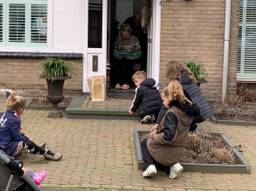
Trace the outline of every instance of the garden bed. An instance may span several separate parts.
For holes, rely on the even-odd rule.
[[[239,151],[232,146],[229,142],[224,134],[214,133],[194,133],[189,135],[188,143],[186,149],[187,149],[186,154],[182,159],[181,163],[184,167],[184,171],[195,172],[204,172],[227,173],[250,173],[250,165],[239,152]],[[150,131],[135,129],[134,134],[134,138],[138,165],[138,169],[142,170],[144,165],[142,158],[141,147],[141,139]]]
[[[32,109],[50,109],[52,108],[52,104],[47,100],[47,97],[31,97],[33,98],[29,98],[28,101],[27,108]],[[57,108],[60,109],[64,109],[71,103],[72,97],[64,97],[63,101],[59,103]]]
[[[238,83],[236,95],[231,95],[227,96],[224,103],[220,100],[218,99],[214,101],[209,102],[209,105],[214,114],[217,123],[221,123],[233,125],[243,125],[250,126],[248,125],[256,126],[256,114],[255,116],[256,110],[256,89],[251,88],[250,89],[249,84],[240,83],[239,85]]]
[[[236,101],[230,102],[230,101],[225,103],[219,102],[209,102],[210,107],[213,112],[216,119],[216,122],[219,123],[234,125],[256,125],[256,114],[255,116],[256,110],[256,103],[254,102],[242,102]]]

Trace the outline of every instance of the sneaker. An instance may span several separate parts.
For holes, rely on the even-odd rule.
[[[157,174],[157,171],[155,165],[149,165],[146,170],[142,173],[142,176],[145,177],[145,178],[155,176],[153,175]]]
[[[33,174],[32,178],[34,182],[36,185],[40,185],[47,175],[47,172],[43,170],[38,172],[33,173]]]
[[[49,160],[58,161],[62,159],[62,154],[60,153],[55,153],[49,150],[47,151],[46,152],[43,156],[44,156],[45,160]]]
[[[141,121],[142,124],[147,124],[152,122],[152,116],[150,115],[146,115]]]
[[[182,173],[184,168],[183,167],[180,163],[177,163],[175,164],[170,167],[170,171],[169,178],[174,179],[179,175]]]

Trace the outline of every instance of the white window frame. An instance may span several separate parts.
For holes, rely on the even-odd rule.
[[[242,17],[240,21],[239,22],[239,29],[241,26],[242,31],[241,32],[241,40],[238,42],[241,47],[240,58],[240,60],[238,60],[238,64],[239,66],[237,72],[237,80],[240,81],[256,81],[256,71],[249,72],[245,72],[244,68],[245,68],[246,53],[245,55],[246,48],[246,31],[247,27],[255,27],[256,29],[256,23],[246,23],[247,7],[247,0],[241,0],[240,4],[241,3],[243,3],[242,15],[239,15]],[[255,16],[256,18],[256,13]],[[240,67],[240,71],[239,69]],[[241,7],[240,8],[241,10]],[[256,66],[256,63],[255,64]]]
[[[3,36],[3,42],[0,42],[0,49],[3,48],[23,48],[21,49],[30,48],[47,48],[48,34],[48,0],[0,0],[0,2],[3,6],[3,19],[2,17],[3,23],[2,22],[3,32],[2,34]],[[25,4],[25,42],[9,42],[9,5],[12,4]],[[31,40],[31,11],[32,13],[31,6],[33,4],[45,4],[47,9],[47,33],[46,42],[44,43],[32,43]]]

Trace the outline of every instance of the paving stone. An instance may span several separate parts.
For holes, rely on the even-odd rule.
[[[207,121],[200,125],[200,129],[210,132],[220,132],[226,135],[233,145],[242,145],[244,157],[249,161],[252,167],[251,174],[227,174],[185,173],[177,179],[171,181],[163,172],[151,179],[144,179],[141,175],[141,171],[138,171],[136,162],[132,135],[135,127],[148,128],[150,125],[141,125],[135,120],[108,120],[86,119],[70,119],[65,117],[57,119],[47,117],[49,111],[45,110],[25,110],[22,120],[22,126],[24,130],[35,142],[39,143],[46,142],[46,147],[63,153],[63,160],[58,162],[52,161],[46,161],[40,156],[31,156],[24,155],[22,159],[25,165],[29,166],[36,171],[45,169],[49,173],[41,187],[48,191],[61,191],[104,190],[143,190],[141,189],[154,190],[200,191],[209,190],[256,190],[256,174],[255,170],[256,162],[256,127],[252,126],[245,127],[241,126],[219,125],[213,124]],[[5,99],[0,98],[0,110],[4,111],[5,103]]]

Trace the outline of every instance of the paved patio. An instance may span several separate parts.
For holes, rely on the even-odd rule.
[[[243,154],[251,165],[251,174],[218,174],[196,173],[183,173],[182,177],[175,180],[170,180],[165,174],[161,173],[156,177],[149,179],[142,178],[141,173],[137,168],[132,134],[135,127],[148,128],[147,125],[140,125],[137,120],[121,120],[77,119],[71,119],[64,117],[60,119],[47,118],[48,110],[26,110],[22,118],[22,126],[28,135],[39,143],[46,141],[48,146],[54,150],[59,151],[63,153],[63,160],[56,162],[43,160],[40,156],[24,156],[24,163],[36,170],[44,169],[49,173],[42,186],[43,190],[50,191],[67,191],[71,190],[75,191],[90,190],[160,190],[189,191],[212,190],[256,190],[256,174],[255,170],[256,158],[256,127],[250,126],[251,127],[217,125],[207,122],[203,123],[200,128],[206,129],[208,131],[225,133],[226,135],[234,145],[243,145]],[[4,110],[4,98],[0,98],[0,109]]]

